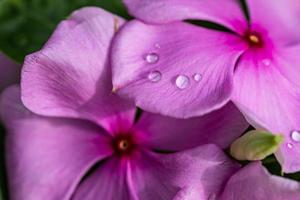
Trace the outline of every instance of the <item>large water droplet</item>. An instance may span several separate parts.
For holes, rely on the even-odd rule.
[[[161,72],[157,71],[153,71],[149,73],[148,78],[149,80],[153,82],[157,82],[161,80],[162,75]]]
[[[293,144],[291,143],[287,143],[287,147],[290,149],[294,148],[293,147]]]
[[[146,55],[145,58],[146,62],[150,64],[154,64],[158,62],[159,58],[159,55],[155,53],[150,53]]]
[[[183,75],[178,75],[180,76],[177,76],[175,83],[178,88],[180,89],[184,89],[188,87],[190,82],[190,80],[187,76]]]
[[[262,60],[262,63],[266,66],[270,66],[271,62],[271,60],[269,59],[266,59]]]
[[[296,130],[291,133],[291,138],[296,142],[300,142],[300,132]]]
[[[197,82],[201,81],[202,77],[202,75],[197,73],[195,75],[194,73],[193,79]]]

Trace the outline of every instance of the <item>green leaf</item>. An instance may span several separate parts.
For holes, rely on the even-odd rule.
[[[230,148],[230,152],[233,157],[238,160],[247,160],[251,161],[258,160],[262,160],[268,156],[276,152],[278,148],[283,141],[284,137],[281,135],[275,135],[271,133],[267,132],[257,131],[259,130],[254,130],[248,132],[244,135],[233,142]]]

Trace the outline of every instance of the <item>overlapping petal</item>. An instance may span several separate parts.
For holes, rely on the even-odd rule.
[[[153,149],[168,151],[176,151],[196,147],[200,145],[212,143],[216,144],[224,148],[226,148],[247,129],[249,125],[236,107],[230,102],[222,108],[204,116],[187,119],[176,119],[146,112],[144,112],[140,120],[137,124],[136,127],[141,130],[142,129],[146,143]]]
[[[177,200],[188,199],[186,200],[208,199],[209,197],[216,196],[222,189],[227,180],[239,167],[237,164],[232,161],[215,145],[204,145],[197,148],[172,154],[167,154],[145,153],[140,157],[136,163],[130,163],[128,180],[135,197],[137,197],[132,199],[154,200],[167,200],[172,199]]]
[[[165,23],[183,20],[188,19],[193,19],[206,20],[214,22],[226,26],[234,31],[241,33],[247,26],[247,21],[240,4],[238,0],[213,0],[215,1],[207,0],[142,0],[124,0],[131,14],[141,20],[151,23]]]
[[[219,108],[226,104],[229,100],[232,87],[232,79],[234,66],[238,58],[243,51],[247,47],[238,37],[232,34],[213,31],[181,22],[172,23],[164,25],[147,25],[138,21],[132,21],[125,26],[115,40],[112,53],[113,75],[113,83],[115,88],[119,94],[135,101],[136,105],[148,111],[154,112],[176,117],[183,118],[202,115]]]
[[[0,91],[1,91],[6,87],[12,84],[17,83],[18,83],[20,74],[19,75],[21,66],[7,57],[7,56],[0,52]]]
[[[22,105],[20,98],[20,91],[19,87],[13,86],[5,91],[1,99],[1,113],[7,129],[6,150],[6,161],[8,173],[10,194],[12,200],[26,199],[35,200],[47,199],[50,200],[68,200],[71,196],[80,180],[93,165],[103,159],[112,154],[108,136],[106,136],[104,130],[99,128],[89,122],[59,118],[53,118],[43,117],[33,114]]]
[[[43,49],[27,57],[24,66],[22,74],[22,99],[25,105],[31,110],[39,114],[50,116],[55,116],[81,118],[90,119],[99,123],[110,131],[113,123],[121,118],[128,120],[130,126],[133,119],[134,110],[134,106],[112,93],[111,73],[109,57],[110,44],[117,28],[123,24],[123,20],[101,9],[95,8],[86,8],[77,11],[67,20],[61,23]]]
[[[225,189],[221,197],[217,199],[224,200],[247,200],[251,199],[260,200],[270,199],[275,200],[294,200],[299,198],[300,192],[300,186],[298,182],[293,180],[289,180],[278,176],[270,175],[262,166],[259,162],[249,164],[243,168],[231,177],[226,185]]]
[[[268,33],[271,38],[277,43],[281,43],[285,45],[289,45],[295,43],[299,43],[300,41],[299,31],[300,19],[300,2],[297,0],[278,0],[270,2],[271,1],[253,0],[248,0],[247,3],[250,15],[251,22],[252,26],[258,26],[265,29]]]
[[[299,73],[300,60],[298,55],[299,47],[294,48],[282,49],[278,49],[274,51],[274,55],[266,58],[254,51],[248,51],[242,58],[235,72],[234,81],[234,86],[233,99],[236,104],[240,108],[250,121],[255,122],[253,125],[259,124],[258,125],[274,133],[281,134],[285,134],[286,138],[284,143],[279,157],[284,170],[287,172],[298,171],[300,168],[299,162],[294,158],[300,156],[298,152],[299,146],[298,141],[292,140],[291,133],[295,130],[300,130],[300,119],[298,110],[300,106],[300,97],[299,82],[297,76]],[[290,148],[292,144],[295,148]]]
[[[126,182],[126,167],[124,168],[121,164],[121,160],[115,158],[111,158],[99,164],[98,168],[84,179],[74,194],[72,199],[77,200],[93,200],[97,199],[118,200],[133,200],[130,195],[129,189]]]

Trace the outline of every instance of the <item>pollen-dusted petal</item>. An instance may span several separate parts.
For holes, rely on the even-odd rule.
[[[214,145],[204,145],[195,148],[170,154],[162,154],[150,152],[145,152],[138,158],[136,158],[135,162],[130,162],[130,165],[128,169],[128,183],[130,186],[130,190],[135,197],[134,199],[148,200],[183,200],[181,199],[192,200],[207,199],[213,196],[217,196],[230,176],[239,169],[239,165],[228,158],[221,149]]]
[[[277,0],[272,2],[265,0],[248,0],[247,3],[250,15],[250,21],[253,26],[258,26],[266,30],[268,35],[272,38],[274,42],[279,43],[286,45],[290,45],[294,43],[299,43],[300,41],[299,31],[300,31],[300,0]]]
[[[254,162],[249,164],[240,170],[230,178],[226,185],[221,197],[217,198],[219,200],[264,200],[268,199],[273,200],[294,200],[299,199],[300,193],[300,184],[296,181],[285,178],[272,175],[262,166],[260,162]]]
[[[271,57],[262,55],[254,51],[249,51],[243,55],[235,71],[234,78],[234,90],[232,98],[234,102],[246,116],[250,123],[258,128],[263,128],[273,133],[282,134],[286,137],[280,149],[276,154],[285,172],[295,172],[300,170],[300,155],[300,144],[291,137],[291,133],[295,130],[300,130],[300,117],[299,113],[300,103],[300,84],[299,80],[300,68],[300,59],[299,54],[300,46],[296,47],[290,47],[282,49],[275,49]]]
[[[0,92],[6,87],[12,84],[18,83],[19,81],[19,79],[21,67],[20,65],[13,61],[5,55],[4,54],[0,52]]]
[[[0,111],[7,130],[6,147],[6,164],[8,172],[9,187],[11,199],[16,200],[26,199],[35,200],[47,199],[48,200],[69,200],[81,179],[94,164],[111,155],[112,151],[107,134],[104,130],[89,122],[78,120],[74,120],[59,118],[52,118],[39,116],[32,113],[23,106],[20,99],[20,91],[19,87],[14,86],[6,90],[1,97]]]
[[[184,118],[206,114],[225,105],[229,100],[232,88],[232,79],[234,67],[239,57],[246,47],[246,44],[238,37],[232,34],[204,29],[190,24],[179,22],[163,25],[148,25],[136,20],[126,24],[115,39],[112,51],[113,84],[119,94],[130,99],[135,101],[136,105],[147,111],[163,114],[180,118]]]
[[[249,125],[236,107],[230,102],[222,108],[203,116],[186,119],[176,119],[146,112],[145,111],[136,126],[139,130],[142,130],[142,138],[144,138],[144,143],[152,149],[170,151],[176,151],[196,147],[204,144],[213,143],[218,145],[223,148],[228,148],[232,141],[239,137],[247,128]]]
[[[183,20],[189,19],[200,20],[206,20],[218,23],[229,28],[236,32],[241,33],[246,29],[247,25],[247,21],[245,16],[241,8],[239,0],[123,0],[128,8],[130,13],[139,19],[146,22],[151,23],[166,23]]]
[[[98,8],[85,8],[75,12],[68,20],[62,22],[58,27],[47,43],[40,51],[28,56],[25,61],[22,73],[22,80],[21,84],[22,92],[22,99],[24,103],[28,108],[36,113],[48,116],[65,117],[82,118],[92,120],[100,124],[109,131],[120,118],[127,120],[129,127],[133,120],[134,110],[134,106],[126,101],[119,98],[116,94],[112,92],[111,71],[109,59],[109,54],[110,44],[115,32],[114,28],[115,24],[115,19],[119,18],[119,26],[125,22],[122,19]]]

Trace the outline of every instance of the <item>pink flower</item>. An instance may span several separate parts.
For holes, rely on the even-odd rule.
[[[231,177],[226,184],[225,188],[222,193],[220,197],[216,198],[216,200],[267,200],[265,199],[274,200],[294,200],[299,199],[300,186],[299,182],[293,180],[289,180],[285,178],[272,175],[269,174],[266,169],[263,168],[259,162],[254,162],[249,164],[240,170]]]
[[[300,117],[299,113],[300,101],[300,55],[300,37],[299,33],[300,17],[300,0],[279,0],[273,1],[247,0],[250,20],[247,20],[238,0],[124,0],[132,14],[140,20],[132,20],[121,30],[114,43],[112,56],[113,76],[113,83],[119,94],[132,100],[141,108],[149,111],[182,118],[203,115],[221,107],[231,100],[238,106],[252,124],[258,128],[262,127],[274,133],[282,133],[286,134],[286,140],[277,154],[285,172],[294,172],[300,170]],[[208,20],[227,28],[227,32],[208,29],[180,21],[187,19]]]
[[[0,52],[0,88],[0,92],[6,87],[12,84],[13,84],[17,83],[19,79],[20,67],[20,66],[5,55],[4,54]]]
[[[72,14],[69,19],[61,23],[43,49],[27,57],[22,72],[21,90],[15,86],[5,91],[1,100],[1,111],[8,132],[7,139],[7,165],[10,191],[12,199],[49,200],[59,200],[76,199],[80,200],[111,199],[159,200],[178,199],[206,199],[211,195],[218,194],[222,189],[226,181],[239,167],[224,154],[214,143],[225,148],[246,129],[248,125],[239,111],[230,103],[221,109],[204,116],[187,120],[175,119],[145,112],[138,120],[134,120],[135,106],[112,93],[109,54],[110,45],[115,32],[124,23],[123,19],[96,8],[86,8]],[[25,105],[29,110],[24,107],[20,100],[21,96]]]

